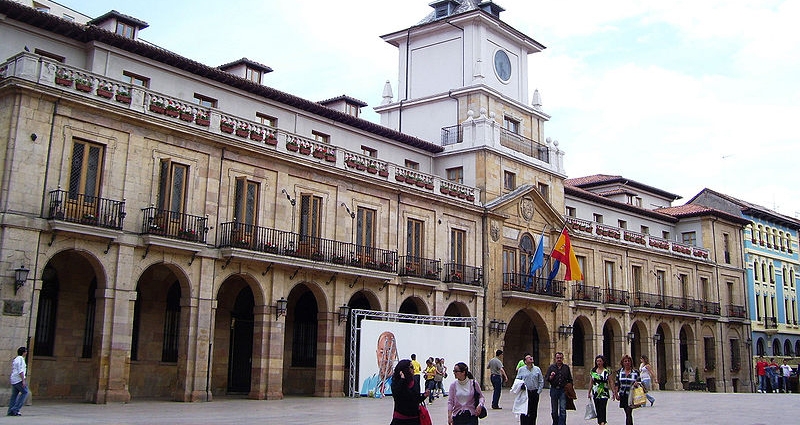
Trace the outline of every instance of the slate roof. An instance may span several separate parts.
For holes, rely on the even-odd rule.
[[[698,217],[710,215],[725,219],[725,220],[740,224],[744,226],[751,223],[751,221],[728,213],[717,209],[701,205],[693,204],[685,204],[680,206],[668,207],[656,209],[655,211],[673,216],[679,218],[685,218]]]
[[[573,178],[564,179],[564,185],[572,186],[587,189],[595,187],[613,184],[621,184],[632,188],[636,188],[673,200],[682,199],[680,195],[674,194],[655,187],[638,182],[637,181],[625,178],[619,175],[595,174],[595,175]]]
[[[249,59],[245,57],[219,66],[217,67],[223,71],[228,69],[237,65],[243,64],[255,69],[268,73],[274,71],[271,67]]]
[[[765,207],[746,201],[740,199],[708,188],[705,188],[686,203],[692,203],[702,196],[707,195],[715,196],[739,207],[742,215],[769,220],[794,229],[800,230],[800,220],[787,216]]]

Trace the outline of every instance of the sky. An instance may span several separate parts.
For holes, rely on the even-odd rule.
[[[706,187],[769,208],[790,217],[800,217],[800,133],[792,123],[800,122],[800,32],[795,25],[800,12],[800,2],[788,0],[674,0],[667,2],[624,0],[592,1],[495,0],[504,10],[500,19],[548,47],[529,57],[529,90],[539,89],[544,111],[552,117],[545,125],[545,136],[559,141],[568,178],[600,173],[621,176],[682,196],[674,205],[680,205]],[[396,96],[398,84],[398,51],[379,37],[415,25],[431,11],[430,0],[290,0],[165,1],[59,0],[62,4],[94,18],[112,9],[148,22],[141,38],[206,65],[217,66],[244,57],[271,67],[275,71],[266,75],[265,85],[314,101],[346,94],[370,104],[362,110],[362,118],[380,122],[372,108],[380,104],[384,83],[389,79]]]

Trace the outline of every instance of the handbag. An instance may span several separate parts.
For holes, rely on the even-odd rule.
[[[420,403],[419,408],[419,413],[420,425],[432,425],[432,420],[429,412],[427,408],[427,407]]]
[[[474,396],[474,407],[476,407],[477,408],[480,403],[480,399],[479,395],[481,394],[480,390],[477,385],[477,383],[473,380],[474,393],[473,398]],[[481,412],[478,416],[479,420],[480,419],[486,418],[488,414],[487,410],[484,405],[484,407],[482,407]]]
[[[595,408],[594,402],[591,399],[586,406],[585,411],[584,419],[589,420],[597,418],[597,414]]]
[[[645,391],[642,386],[638,386],[631,388],[629,394],[628,405],[633,408],[637,408],[642,406],[646,404],[647,402]]]

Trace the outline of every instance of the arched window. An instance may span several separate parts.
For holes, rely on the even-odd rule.
[[[765,355],[765,343],[763,339],[759,338],[756,344],[756,355],[761,356]]]
[[[585,343],[586,345],[584,330],[582,326],[579,323],[575,323],[573,328],[572,343],[572,366],[584,366],[585,362]]]
[[[791,343],[789,339],[787,339],[784,343],[784,355],[787,356],[791,356],[792,354],[792,347]]]
[[[759,280],[759,268],[758,263],[755,259],[753,263],[754,276],[754,280],[757,281]]]
[[[781,353],[781,345],[780,341],[777,338],[773,340],[772,349],[773,350],[772,355],[777,356],[783,355]]]
[[[769,266],[769,282],[774,284],[775,283],[774,272],[774,267],[771,263]]]
[[[317,343],[317,327],[318,309],[315,297],[312,292],[308,291],[301,295],[297,302],[295,309],[292,349],[291,365],[294,367],[316,367]]]
[[[39,356],[53,356],[56,326],[56,315],[59,293],[59,280],[55,269],[47,265],[42,274],[42,289],[39,296],[34,349],[34,355]]]
[[[528,274],[530,269],[530,262],[533,257],[535,248],[533,239],[530,235],[526,233],[521,237],[519,245],[520,255],[519,253],[520,268],[519,266],[520,273]]]

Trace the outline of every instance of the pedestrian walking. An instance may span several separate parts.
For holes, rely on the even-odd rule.
[[[516,408],[514,413],[520,413],[520,425],[535,425],[538,414],[538,406],[541,392],[544,386],[544,378],[539,367],[534,365],[533,358],[530,354],[524,358],[525,365],[517,371],[516,381],[522,380],[522,386],[519,390],[520,394],[525,394],[527,399],[524,407],[518,411]],[[515,401],[515,408],[518,406]]]
[[[626,417],[626,425],[634,425],[632,414],[635,407],[629,404],[629,395],[632,389],[641,385],[641,376],[638,370],[633,367],[633,359],[627,354],[622,357],[620,364],[621,367],[618,372],[615,380],[616,388],[616,398],[619,400],[620,408],[624,409]]]
[[[448,405],[448,424],[453,425],[477,425],[479,417],[484,409],[485,398],[467,365],[462,362],[458,362],[454,367],[453,372],[456,379],[451,385],[449,390]]]
[[[652,367],[650,363],[647,355],[642,355],[640,358],[641,361],[639,369],[641,376],[642,384],[647,392],[646,393],[646,397],[650,404],[650,406],[654,406],[655,397],[650,394],[654,383],[658,384],[656,372]]]
[[[27,351],[27,347],[19,347],[17,351],[17,356],[13,359],[10,377],[10,382],[12,389],[11,395],[8,406],[7,416],[22,416],[20,411],[26,400],[28,394],[28,390],[26,380],[26,364],[24,356]]]
[[[614,375],[606,366],[605,359],[601,354],[595,357],[595,365],[591,371],[589,381],[589,389],[588,396],[594,404],[597,417],[597,421],[598,425],[606,425],[607,421],[607,406],[608,400],[616,394],[614,383]]]
[[[420,395],[415,383],[413,367],[410,360],[404,359],[399,361],[395,367],[392,379],[391,386],[394,403],[393,416],[390,425],[420,425],[419,408],[419,404],[430,394],[426,391],[424,395]]]
[[[488,362],[487,369],[490,370],[490,380],[493,386],[493,393],[491,407],[493,409],[503,409],[499,405],[499,400],[501,395],[502,385],[508,380],[507,375],[504,369],[503,360],[503,350],[498,349],[496,352],[496,356]]]
[[[566,384],[574,382],[569,367],[563,363],[564,356],[562,352],[555,353],[555,363],[549,366],[546,374],[550,387],[551,409],[552,425],[566,425],[566,416],[567,398],[565,390]]]

